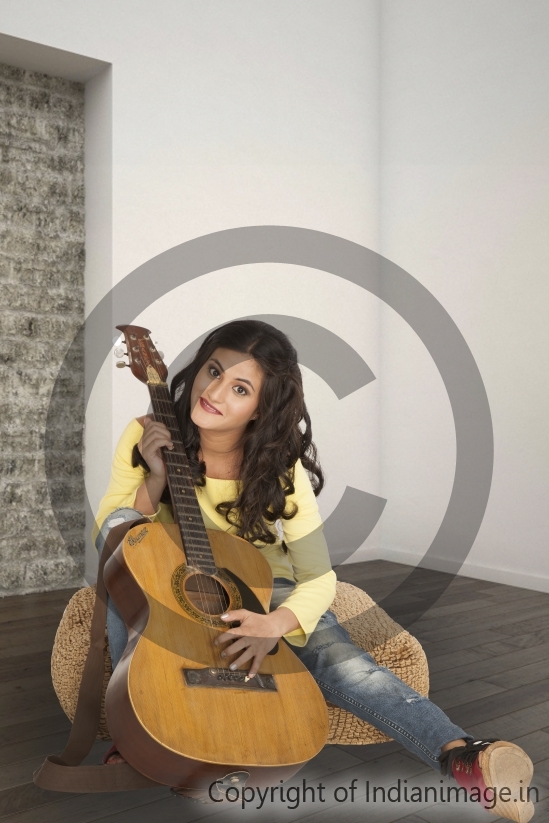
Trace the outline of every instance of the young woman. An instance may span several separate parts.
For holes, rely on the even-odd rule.
[[[454,777],[466,789],[477,788],[494,814],[522,823],[531,819],[534,809],[525,792],[534,771],[529,756],[517,745],[496,739],[478,740],[451,722],[441,709],[406,685],[388,669],[377,665],[371,655],[354,645],[329,608],[335,594],[336,577],[331,567],[316,498],[325,483],[311,435],[311,421],[305,405],[296,351],[283,333],[265,322],[239,319],[210,332],[191,362],[171,380],[171,393],[194,479],[198,499],[207,526],[226,530],[252,541],[268,560],[273,572],[274,588],[270,614],[262,615],[244,610],[230,611],[224,618],[229,622],[240,621],[240,626],[221,632],[216,641],[221,663],[247,668],[254,677],[266,655],[283,636],[314,677],[326,699],[379,728],[440,773]],[[146,516],[162,522],[173,522],[162,450],[173,448],[169,431],[163,424],[145,416],[131,421],[122,435],[115,454],[109,487],[99,507],[93,536],[100,553],[110,528],[118,523]],[[127,642],[127,630],[113,603],[109,599],[107,624],[113,667],[118,663]],[[511,789],[494,806],[488,786]],[[114,746],[105,757],[105,762],[124,762]]]

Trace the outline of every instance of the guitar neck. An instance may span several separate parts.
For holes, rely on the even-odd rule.
[[[174,449],[164,451],[168,484],[171,496],[175,520],[179,528],[185,549],[187,565],[195,567],[207,574],[215,573],[216,567],[194,486],[190,469],[169,389],[166,383],[148,383],[155,420],[163,423],[169,429]]]

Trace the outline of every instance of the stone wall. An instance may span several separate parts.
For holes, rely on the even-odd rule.
[[[0,64],[0,368],[2,395],[0,402],[2,452],[0,462],[0,563],[0,595],[22,593],[81,585],[84,555],[84,486],[81,464],[83,416],[83,346],[73,347],[69,373],[57,384],[57,408],[63,411],[49,417],[49,441],[63,446],[48,453],[48,479],[45,468],[46,419],[52,390],[63,359],[84,317],[84,85]]]

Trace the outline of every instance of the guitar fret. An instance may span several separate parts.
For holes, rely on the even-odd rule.
[[[205,563],[207,564],[211,562],[209,560],[205,555],[196,553],[192,556],[195,562],[204,564]]]
[[[199,548],[208,549],[210,545],[207,536],[203,536],[202,534],[192,534],[190,531],[187,535],[183,535],[186,541],[186,545],[190,546],[192,548],[194,544]]]
[[[197,497],[177,418],[174,411],[170,393],[167,385],[148,384],[152,402],[155,419],[164,424],[168,428],[174,448],[164,452],[170,493],[174,510],[174,516],[179,526],[188,563],[201,569],[207,573],[215,573],[216,568]]]

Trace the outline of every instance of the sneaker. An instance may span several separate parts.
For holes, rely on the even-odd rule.
[[[533,775],[533,764],[527,754],[517,745],[496,739],[476,740],[468,740],[466,746],[457,746],[446,751],[439,757],[442,775],[453,776],[460,786],[464,787],[468,793],[476,789],[475,797],[480,797],[480,802],[491,814],[520,823],[526,823],[534,816],[534,805],[528,798],[527,790]]]

